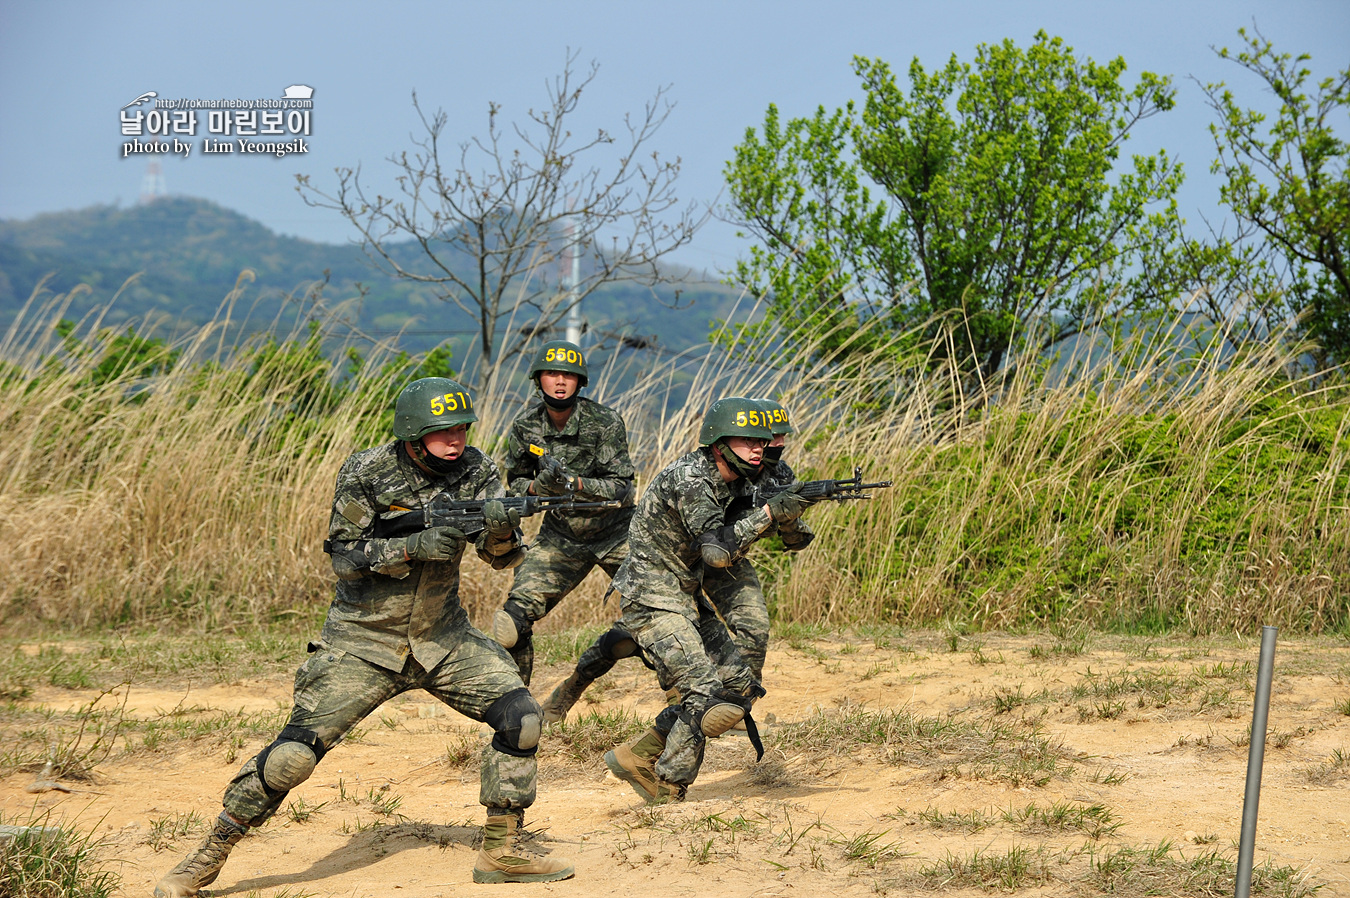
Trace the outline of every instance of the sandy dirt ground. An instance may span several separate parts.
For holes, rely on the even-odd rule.
[[[647,809],[628,786],[609,776],[597,747],[578,760],[562,750],[557,732],[545,733],[538,800],[526,817],[537,847],[573,859],[576,878],[552,884],[492,886],[471,883],[480,822],[476,750],[487,732],[418,692],[400,696],[372,714],[355,739],[336,747],[278,815],[238,845],[211,895],[397,897],[414,898],[500,892],[570,896],[856,896],[911,893],[1061,895],[1097,894],[1107,886],[1093,865],[1119,851],[1144,853],[1162,843],[1173,868],[1212,852],[1234,860],[1239,836],[1258,645],[1253,641],[942,634],[929,632],[881,638],[779,640],[771,650],[766,676],[769,694],[757,708],[770,751],[758,765],[746,738],[732,734],[711,742],[702,775],[683,804]],[[1350,752],[1350,648],[1341,641],[1291,641],[1279,644],[1255,860],[1300,871],[1295,887],[1320,886],[1319,895],[1350,895],[1350,769],[1335,754]],[[233,772],[269,739],[214,733],[139,747],[136,736],[96,767],[91,782],[65,781],[71,791],[29,792],[35,773],[19,772],[0,780],[0,806],[7,821],[45,810],[97,835],[126,896],[149,896],[155,881],[199,841]],[[289,709],[290,678],[279,676],[259,682],[133,684],[124,713],[143,718]],[[830,721],[945,720],[1004,735],[993,753],[927,748],[922,736],[895,735],[865,744],[829,734]],[[573,718],[625,709],[649,720],[663,703],[650,672],[627,661],[575,708]],[[1046,736],[1059,761],[1052,776],[1017,767],[1018,733]],[[42,688],[26,703],[67,710],[91,699],[90,691]],[[541,697],[567,672],[561,663],[539,669],[535,686]],[[1020,858],[1027,871],[1007,879],[996,861]],[[1149,881],[1170,893],[1166,878],[1145,879],[1116,892],[1142,894]],[[1027,806],[1057,810],[1058,821],[1026,813]]]

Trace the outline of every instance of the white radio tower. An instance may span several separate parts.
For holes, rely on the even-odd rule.
[[[573,240],[573,223],[569,217],[566,236],[569,245],[570,267],[568,272],[566,296],[571,305],[566,316],[565,337],[567,341],[580,346],[582,331],[582,320],[580,302],[577,298],[580,258],[579,248]]]
[[[168,196],[164,178],[159,160],[153,157],[149,160],[142,182],[140,201],[142,205],[150,204],[160,197]]]

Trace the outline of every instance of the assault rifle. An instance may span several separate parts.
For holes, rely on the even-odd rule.
[[[864,483],[862,479],[862,467],[857,465],[854,470],[854,477],[846,479],[799,481],[801,485],[799,495],[803,498],[814,501],[844,501],[873,498],[865,491],[873,489],[888,488],[892,486],[891,480]],[[794,484],[763,484],[755,487],[748,499],[749,508],[753,509],[763,505],[770,499]]]
[[[373,534],[376,538],[405,537],[432,527],[443,526],[455,527],[471,539],[486,528],[483,510],[489,499],[451,500],[446,493],[439,493],[424,509],[408,509],[393,505],[389,509],[397,514],[376,519]],[[573,496],[537,496],[500,497],[507,510],[516,509],[522,518],[532,516],[550,509],[568,510],[577,509],[616,509],[621,507],[621,502],[614,500],[588,502],[575,500]]]

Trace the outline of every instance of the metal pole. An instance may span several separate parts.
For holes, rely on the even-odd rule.
[[[1235,898],[1248,898],[1251,886],[1254,846],[1258,813],[1259,798],[1273,669],[1277,627],[1263,626],[1250,742],[1235,891]]]

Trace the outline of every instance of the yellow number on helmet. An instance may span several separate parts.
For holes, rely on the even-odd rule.
[[[735,422],[737,426],[746,426],[746,413],[743,411],[741,411],[736,414]]]
[[[458,403],[453,393],[447,393],[444,397],[447,411],[454,411],[458,409]]]
[[[440,397],[433,397],[430,402],[430,406],[433,416],[439,416],[443,414],[445,410],[444,406]]]

